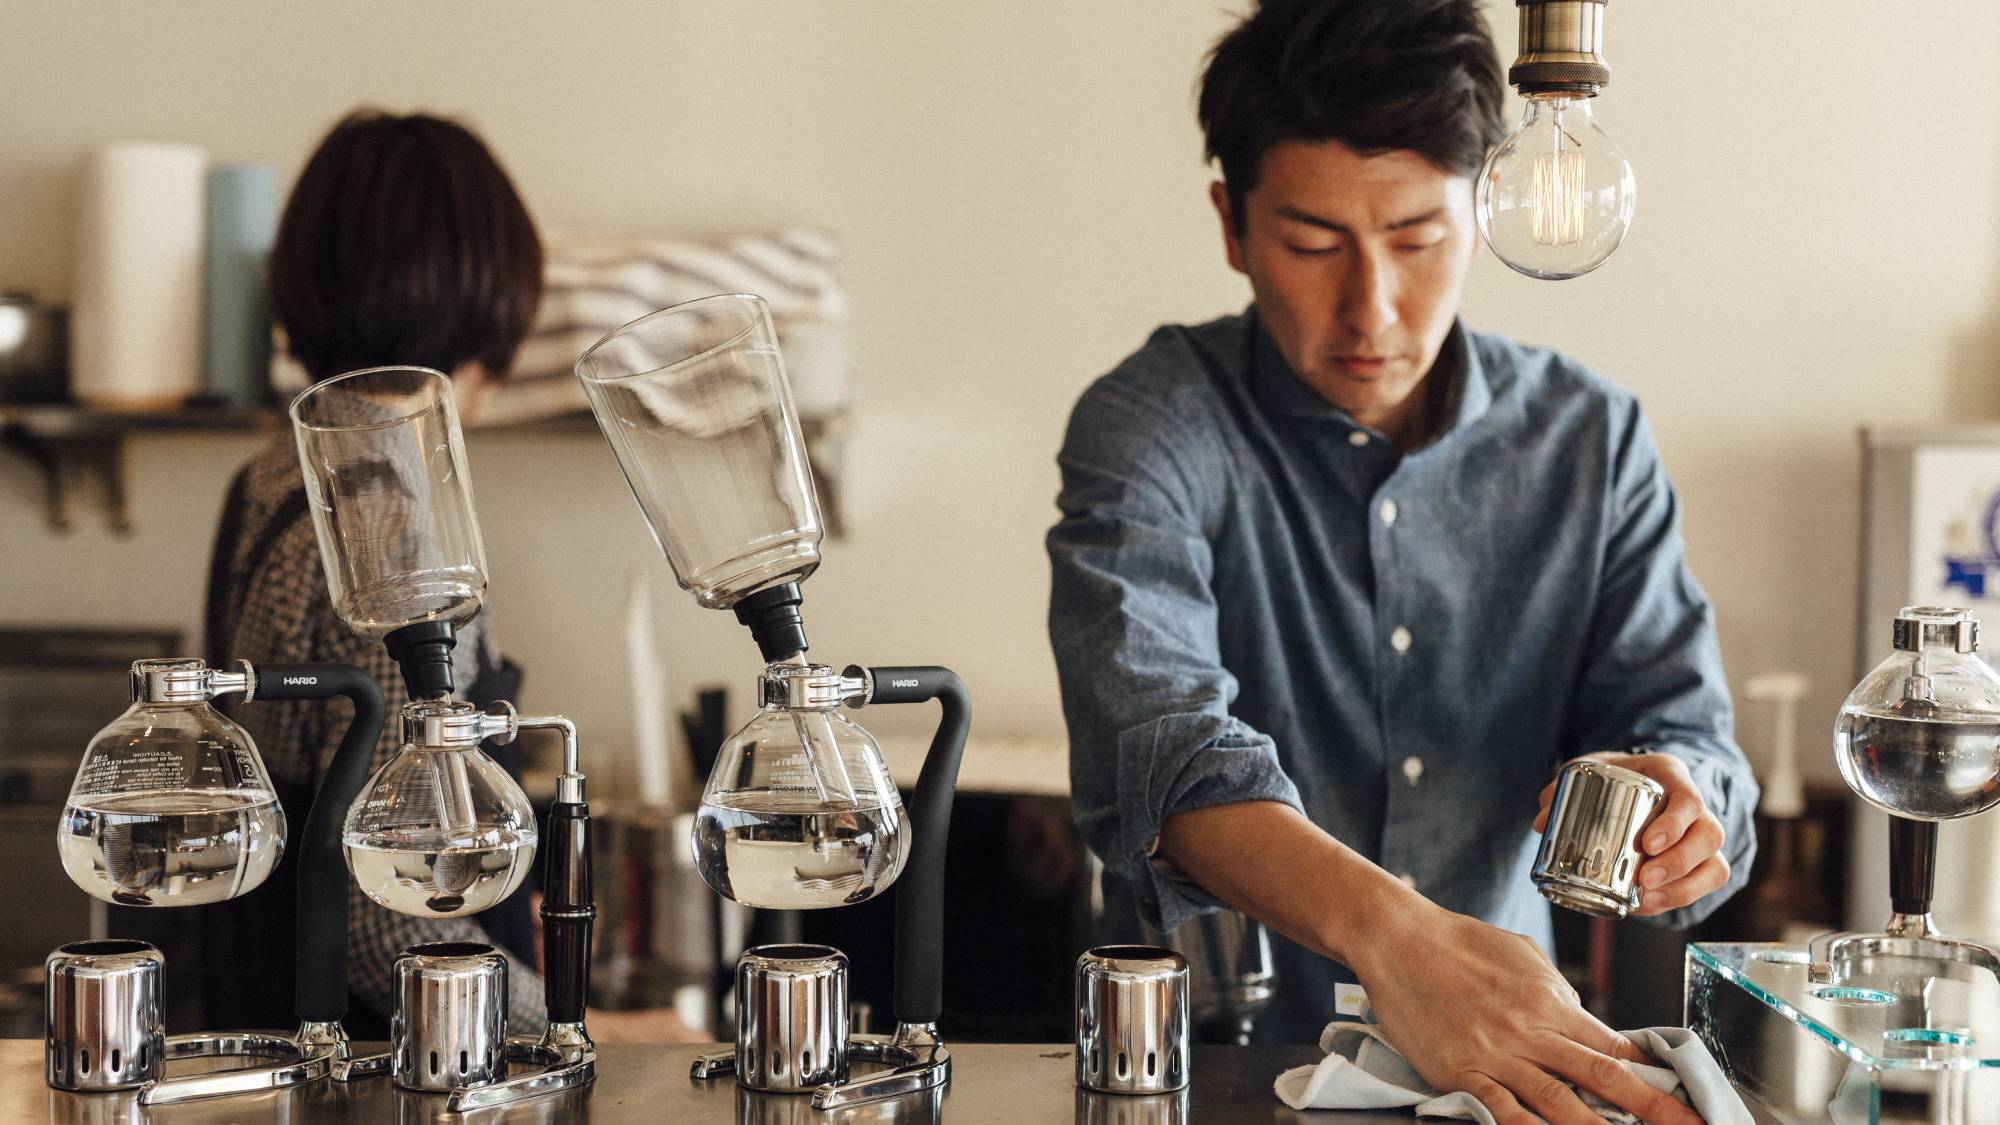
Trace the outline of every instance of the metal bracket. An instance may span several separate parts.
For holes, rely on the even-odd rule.
[[[556,1048],[538,1040],[512,1039],[506,1044],[504,1056],[511,1068],[515,1063],[539,1068],[531,1072],[478,1086],[459,1087],[452,1090],[446,1102],[446,1111],[456,1113],[499,1106],[580,1087],[594,1080],[595,1051],[587,1039],[578,1047]]]
[[[691,1069],[691,1078],[705,1080],[734,1074],[736,1065],[736,1052],[732,1049],[697,1055]]]
[[[262,1092],[307,1084],[329,1076],[337,1052],[330,1046],[303,1047],[291,1037],[247,1032],[226,1032],[171,1036],[166,1039],[167,1060],[214,1057],[242,1056],[275,1060],[261,1065],[187,1075],[159,1080],[144,1087],[139,1098],[140,1105],[160,1105],[223,1096]]]
[[[811,1102],[814,1109],[833,1109],[890,1099],[943,1087],[949,1083],[952,1061],[949,1052],[940,1041],[933,1041],[920,1047],[900,1044],[894,1038],[885,1036],[855,1036],[850,1041],[850,1060],[890,1064],[894,1069],[820,1086],[813,1091]]]
[[[897,1036],[855,1035],[849,1038],[849,1062],[869,1062],[888,1065],[891,1069],[819,1086],[812,1091],[811,1104],[815,1110],[841,1108],[890,1099],[944,1087],[950,1082],[952,1059],[942,1042],[932,1038],[920,1042],[901,1032]],[[698,1055],[691,1069],[692,1079],[711,1079],[736,1073],[736,1053],[731,1050]]]
[[[390,1069],[390,1056],[386,1051],[371,1055],[364,1055],[334,1060],[331,1075],[336,1082],[346,1082],[387,1075]]]
[[[17,452],[39,470],[43,483],[43,499],[48,525],[58,531],[70,531],[75,525],[72,507],[75,486],[93,475],[103,481],[111,528],[122,535],[134,529],[128,483],[127,439],[134,435],[162,435],[196,433],[252,433],[274,429],[284,418],[278,411],[260,407],[189,408],[154,412],[105,410],[73,405],[56,404],[29,406],[0,406],[0,447]]]
[[[46,520],[51,528],[62,533],[74,529],[69,493],[76,483],[94,475],[103,479],[111,529],[122,535],[133,530],[126,481],[125,443],[122,436],[82,438],[51,442],[18,425],[0,423],[0,445],[18,452],[40,470],[43,481],[43,500]]]

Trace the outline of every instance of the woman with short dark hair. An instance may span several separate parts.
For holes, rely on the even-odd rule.
[[[439,118],[362,110],[336,123],[304,167],[283,213],[269,266],[272,309],[290,354],[314,383],[362,367],[413,363],[450,373],[461,416],[470,419],[508,369],[541,299],[542,249],[534,225],[507,175],[481,141],[462,125]],[[382,645],[354,634],[332,611],[293,439],[287,431],[249,461],[236,476],[225,502],[211,565],[206,614],[208,656],[217,663],[340,662],[367,670],[384,689],[392,717],[407,698],[405,686]],[[546,1016],[527,889],[475,918],[421,919],[388,912],[350,885],[349,988],[358,1002],[348,1020],[357,1034],[380,1033],[391,1010],[392,962],[402,949],[425,941],[472,941],[493,943],[509,955],[509,1018],[516,1030],[535,1029]],[[285,890],[248,897],[240,909],[203,920],[206,1018],[220,1026],[269,1026],[289,1019],[290,934],[250,940],[290,914],[289,879]],[[294,825],[299,825],[345,721],[327,702],[265,703],[237,715],[261,748]],[[516,695],[520,670],[500,657],[490,627],[490,611],[461,627],[454,663],[462,697],[481,704]],[[385,727],[370,770],[395,755],[401,732],[393,721]],[[515,773],[517,750],[495,754]]]
[[[459,123],[427,115],[394,116],[363,109],[338,122],[310,158],[289,198],[268,267],[273,314],[286,333],[288,351],[314,382],[354,369],[394,363],[427,366],[461,378],[476,365],[482,383],[504,378],[535,314],[542,293],[543,251],[535,227],[506,173],[479,139]],[[463,382],[458,395],[463,414],[468,405]]]

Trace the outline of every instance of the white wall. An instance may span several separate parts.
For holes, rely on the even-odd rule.
[[[90,5],[14,0],[0,44],[0,286],[65,296],[73,168],[88,145],[112,138],[190,139],[222,158],[268,160],[291,175],[330,120],[357,103],[462,113],[490,138],[543,223],[700,234],[804,221],[845,237],[861,370],[850,492],[854,532],[807,588],[816,654],[835,661],[949,662],[968,676],[986,733],[1057,734],[1060,728],[1043,624],[1055,446],[1074,395],[1163,321],[1205,318],[1241,306],[1246,289],[1221,261],[1190,104],[1199,59],[1228,18],[1211,0],[974,3],[425,3]],[[1993,416],[1997,407],[1993,211],[2000,201],[1999,9],[1977,0],[1944,0],[1908,26],[1872,0],[1824,0],[1799,13],[1727,0],[1613,5],[1608,46],[1617,74],[1598,115],[1638,167],[1642,203],[1627,247],[1600,273],[1561,285],[1526,281],[1487,257],[1476,266],[1466,310],[1473,325],[1564,348],[1641,393],[1682,492],[1692,563],[1718,604],[1732,677],[1792,665],[1814,676],[1808,731],[1825,724],[1851,678],[1859,424]],[[504,640],[531,668],[530,706],[565,708],[604,744],[630,729],[603,659],[617,650],[625,573],[637,567],[654,581],[674,680],[746,682],[755,658],[726,615],[698,612],[674,588],[595,438],[480,435],[471,442]],[[34,475],[0,454],[0,623],[118,621],[195,628],[207,544],[225,478],[251,439],[143,440],[133,450],[139,532],[117,539],[89,510],[66,538],[41,528]],[[1513,49],[1512,6],[1491,4],[1503,52]],[[1762,716],[1750,715],[1745,742],[1761,747]]]

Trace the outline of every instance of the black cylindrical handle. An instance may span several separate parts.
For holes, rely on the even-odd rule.
[[[573,1023],[583,1020],[587,1001],[590,944],[595,915],[589,848],[590,813],[586,803],[558,802],[551,807],[543,843],[544,861],[542,917],[547,1014],[550,1023]]]
[[[340,664],[272,664],[256,666],[255,700],[324,700],[343,696],[353,703],[353,715],[327,770],[316,789],[299,849],[296,922],[295,1005],[301,1022],[340,1021],[347,1009],[347,875],[341,840],[346,814],[364,786],[385,716],[384,696],[375,681],[358,668]]]
[[[1890,889],[1894,913],[1904,915],[1922,915],[1930,913],[1934,882],[1938,823],[1890,815]]]
[[[942,1010],[943,906],[947,837],[956,782],[970,721],[970,701],[961,679],[949,669],[932,666],[883,666],[867,670],[873,682],[872,704],[914,703],[935,699],[941,704],[940,721],[923,764],[909,813],[911,835],[911,856],[895,890],[895,961],[894,1016],[901,1024],[935,1024]],[[847,676],[859,675],[861,669],[849,667]]]

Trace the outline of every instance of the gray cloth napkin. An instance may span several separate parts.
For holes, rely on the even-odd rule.
[[[1413,1108],[1417,1116],[1458,1118],[1495,1125],[1493,1117],[1477,1099],[1465,1092],[1441,1093],[1423,1080],[1384,1038],[1376,1024],[1334,1021],[1323,1031],[1319,1047],[1329,1053],[1320,1063],[1286,1070],[1274,1082],[1278,1098],[1294,1110]],[[1701,1041],[1686,1028],[1662,1027],[1621,1033],[1648,1055],[1669,1064],[1661,1067],[1626,1061],[1625,1067],[1640,1079],[1687,1102],[1712,1125],[1754,1125],[1751,1115]],[[1580,1090],[1584,1102],[1610,1122],[1635,1123],[1639,1119]]]

